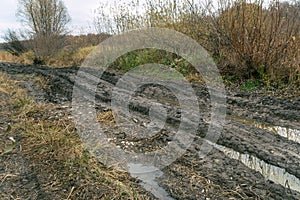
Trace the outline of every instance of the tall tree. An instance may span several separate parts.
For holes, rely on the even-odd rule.
[[[20,8],[19,6],[18,15],[23,23],[26,27],[28,32],[32,35],[39,36],[62,35],[68,32],[67,31],[66,27],[70,20],[66,7],[64,5],[62,0],[19,0]]]
[[[63,41],[64,36],[68,33],[67,26],[70,21],[70,18],[66,8],[62,0],[19,0],[19,7],[17,15],[21,21],[24,26],[25,30],[25,34],[27,38],[30,42],[30,49],[34,52],[36,61],[45,59],[45,57],[50,56],[57,52],[61,48],[63,47]]]

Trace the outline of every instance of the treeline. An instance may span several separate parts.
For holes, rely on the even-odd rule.
[[[75,50],[79,48],[89,47],[92,46],[96,46],[100,43],[112,35],[104,33],[100,33],[98,34],[92,34],[80,35],[76,36],[70,35],[67,36],[66,35],[64,48],[67,49],[71,50]]]
[[[100,34],[96,34],[78,35],[79,36],[68,35],[60,38],[60,48],[51,48],[43,54],[40,52],[38,53],[39,58],[31,48],[32,44],[36,42],[32,40],[19,40],[19,37],[13,42],[10,37],[10,42],[0,44],[0,49],[9,52],[12,56],[7,55],[6,57],[10,57],[9,61],[14,61],[22,63],[45,64],[52,65],[71,66],[80,65],[83,61],[87,54],[93,50],[93,47],[97,45],[110,36],[109,34],[102,33]],[[38,48],[37,51],[42,50]],[[3,51],[1,55],[5,54]],[[5,61],[5,58],[1,59]]]
[[[62,49],[69,50],[77,50],[75,49],[98,45],[98,44],[112,35],[104,33],[98,33],[100,34],[96,34],[76,35],[66,35],[63,39],[63,40],[61,44],[62,45]],[[26,49],[26,46],[32,41],[28,40],[18,40],[15,45],[11,45],[13,44],[9,42],[0,43],[0,49],[5,50],[11,53],[11,54],[18,55],[24,52],[17,50],[20,49]]]

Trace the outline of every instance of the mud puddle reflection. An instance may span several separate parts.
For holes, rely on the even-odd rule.
[[[157,168],[153,166],[145,166],[141,164],[129,163],[128,166],[131,177],[132,176],[141,180],[142,181],[141,186],[145,189],[150,192],[156,197],[159,199],[168,200],[173,200],[165,190],[161,187],[159,185],[154,179],[158,178],[163,175],[163,172]]]
[[[281,136],[286,138],[289,140],[296,142],[300,144],[300,130],[292,129],[284,127],[278,126],[274,126],[268,125],[254,121],[242,118],[236,116],[230,115],[229,118],[233,119],[233,120],[242,122],[246,124],[252,125],[258,128],[270,131]]]
[[[265,162],[265,161],[261,160],[254,156],[238,152],[231,149],[211,142],[206,140],[207,144],[208,143],[217,149],[221,151],[226,155],[231,158],[238,160],[251,169],[252,169],[262,174],[265,178],[283,186],[290,189],[295,191],[300,192],[300,179],[289,173],[284,169],[274,166]]]

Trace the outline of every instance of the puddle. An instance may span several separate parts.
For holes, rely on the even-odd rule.
[[[230,118],[234,120],[242,122],[246,124],[252,125],[258,128],[270,131],[283,137],[287,138],[287,139],[295,142],[300,143],[300,130],[292,129],[279,126],[272,126],[264,124],[254,121],[246,119],[245,119],[235,116],[230,115],[229,118]]]
[[[209,144],[226,154],[229,157],[238,160],[248,167],[262,174],[265,178],[292,190],[294,190],[298,192],[300,192],[300,179],[289,173],[284,169],[271,165],[262,160],[259,159],[254,156],[246,154],[243,154],[226,147],[216,144],[206,140]]]
[[[231,149],[211,142],[207,140],[204,140],[209,144],[221,151],[227,156],[233,159],[238,160],[251,169],[256,171],[263,175],[267,179],[281,185],[286,188],[288,188],[295,191],[300,192],[300,179],[293,175],[289,173],[284,169],[267,163],[265,161],[261,160],[254,156],[247,154],[240,153]],[[139,179],[142,181],[141,186],[145,189],[150,192],[159,199],[168,200],[174,200],[169,195],[163,188],[159,186],[155,179],[163,175],[163,172],[157,168],[153,166],[145,166],[141,164],[129,163],[128,166],[130,175]]]
[[[166,200],[173,200],[165,190],[161,187],[159,185],[154,179],[158,178],[163,175],[163,172],[157,168],[153,166],[145,166],[141,164],[129,163],[128,166],[130,175],[141,180],[142,181],[141,186],[145,189],[150,192],[156,197],[159,199]]]

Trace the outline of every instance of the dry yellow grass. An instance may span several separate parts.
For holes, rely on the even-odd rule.
[[[97,113],[97,118],[100,123],[109,124],[114,124],[116,123],[113,115],[112,111],[109,111],[105,112]]]
[[[20,152],[14,150],[14,155],[18,154],[30,162],[30,164],[38,175],[39,182],[45,191],[59,199],[80,199],[84,198],[93,199],[148,199],[148,197],[139,194],[139,189],[130,182],[130,178],[127,174],[108,169],[92,156],[85,149],[76,131],[68,110],[62,110],[59,105],[49,104],[37,104],[32,98],[27,95],[27,91],[19,87],[19,82],[10,79],[7,75],[0,73],[0,94],[1,98],[0,105],[1,108],[0,113],[1,118],[7,115],[13,123],[10,128],[9,133],[15,138],[22,138],[16,142],[16,146],[22,147]],[[0,142],[0,159],[4,150],[11,143],[5,142]],[[111,121],[110,113],[106,113],[102,118]],[[4,156],[9,157],[11,153],[7,152]],[[7,127],[0,127],[2,131]],[[4,196],[0,193],[0,198]]]
[[[25,64],[33,64],[33,53],[29,51],[30,52],[26,52],[19,56],[15,56],[8,52],[4,51],[0,51],[0,62],[9,62]]]
[[[0,51],[0,61],[3,62],[13,62],[17,60],[19,58],[15,56],[14,56],[8,52],[2,51]]]
[[[80,66],[85,59],[88,55],[95,47],[92,46],[88,47],[80,48],[76,50],[63,50],[57,53],[53,58],[49,58],[46,62],[47,65],[54,66]]]

